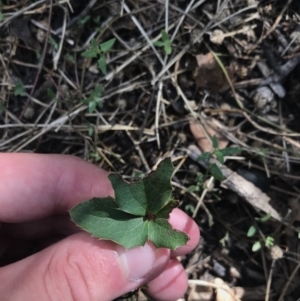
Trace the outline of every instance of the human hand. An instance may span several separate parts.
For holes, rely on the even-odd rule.
[[[4,267],[0,267],[0,299],[4,301],[21,301],[51,300],[78,301],[112,300],[147,283],[147,292],[154,300],[176,300],[184,294],[187,288],[187,277],[183,268],[175,257],[189,253],[199,242],[199,229],[195,222],[179,209],[174,209],[170,216],[170,222],[174,228],[186,232],[190,239],[186,245],[173,251],[166,249],[155,249],[151,243],[127,251],[111,241],[99,240],[82,231],[71,222],[67,211],[80,202],[93,197],[113,196],[113,191],[105,171],[76,157],[56,155],[16,154],[0,154],[0,226],[0,264]],[[33,241],[37,252],[30,255]]]

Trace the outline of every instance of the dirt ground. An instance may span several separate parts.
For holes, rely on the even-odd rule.
[[[175,199],[179,200],[181,209],[194,218],[201,230],[201,241],[194,252],[180,259],[189,277],[189,289],[182,300],[197,301],[265,300],[294,301],[300,298],[299,244],[300,230],[299,166],[300,160],[300,0],[114,0],[109,1],[51,0],[27,1],[1,0],[0,6],[0,151],[67,154],[78,156],[108,170],[119,173],[129,181],[140,179],[155,167],[164,158],[171,157],[176,170],[172,180]],[[123,300],[144,300],[141,292],[133,292],[132,296],[124,296]],[[211,153],[210,158],[198,157],[204,153]]]

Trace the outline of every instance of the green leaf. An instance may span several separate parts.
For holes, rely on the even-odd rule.
[[[92,124],[89,123],[88,126],[88,136],[92,137],[90,136],[92,136],[94,132],[94,128]]]
[[[95,110],[97,106],[97,102],[95,101],[90,101],[88,104],[88,111],[89,113],[93,113]]]
[[[228,156],[233,155],[240,152],[242,149],[239,147],[230,147],[222,149],[221,149],[218,151],[222,152],[223,156]]]
[[[274,238],[269,236],[268,236],[265,241],[265,246],[269,248],[270,247],[274,246]]]
[[[100,24],[100,21],[101,17],[99,15],[93,19],[94,22],[98,24]]]
[[[19,79],[17,79],[14,90],[14,95],[17,96],[25,96],[26,94],[23,82]]]
[[[98,61],[98,65],[103,74],[106,74],[107,72],[106,64],[106,60],[105,56],[101,55]]]
[[[98,152],[91,152],[89,155],[90,158],[94,158],[97,163],[100,159],[101,161],[101,157]]]
[[[81,55],[84,57],[90,58],[94,58],[97,57],[98,52],[97,51],[93,49],[91,49],[84,51]]]
[[[212,155],[210,152],[205,152],[203,153],[196,158],[197,161],[209,161]]]
[[[212,145],[214,149],[218,149],[219,146],[217,137],[214,135],[212,138]]]
[[[170,44],[168,43],[167,42],[164,46],[165,53],[169,55],[172,53],[172,49]]]
[[[157,41],[153,42],[153,45],[157,47],[164,47],[165,45],[165,43],[161,41]]]
[[[169,157],[159,164],[157,170],[153,172],[138,182],[132,183],[125,182],[119,175],[110,174],[109,179],[114,189],[115,195],[115,200],[109,197],[105,198],[94,198],[84,202],[76,206],[70,210],[71,219],[78,225],[94,236],[103,239],[111,240],[122,245],[127,249],[138,246],[144,245],[147,240],[151,241],[157,248],[163,247],[165,248],[174,249],[187,243],[188,237],[185,233],[174,230],[168,221],[169,216],[171,211],[178,205],[177,201],[172,200],[172,188],[170,182],[174,168]]]
[[[224,164],[224,158],[223,153],[219,150],[217,149],[215,152],[216,157],[218,161],[222,164]]]
[[[202,173],[198,173],[196,178],[196,182],[199,184],[203,184],[204,179],[204,175]]]
[[[197,185],[192,185],[188,187],[186,191],[189,192],[196,192],[200,191],[200,187]]]
[[[55,99],[56,98],[56,94],[55,93],[51,88],[47,88],[46,92],[47,90],[47,96],[51,99]]]
[[[213,177],[217,180],[218,180],[222,181],[226,179],[226,178],[222,173],[222,172],[218,166],[216,165],[218,164],[213,163],[209,165],[209,169]]]
[[[78,21],[78,24],[82,26],[83,25],[88,22],[88,21],[91,17],[88,15]]]
[[[162,37],[162,41],[166,44],[167,42],[170,46],[170,38],[168,34],[165,30],[162,30],[161,33]]]
[[[100,44],[100,48],[103,53],[107,53],[112,47],[114,44],[116,40],[114,37],[113,39],[111,39],[105,42]]]
[[[253,226],[251,226],[248,231],[247,233],[247,237],[253,237],[254,236],[256,232],[256,228]]]
[[[66,53],[66,58],[69,62],[74,63],[75,63],[75,59],[74,56],[68,53],[67,55]]]
[[[0,12],[0,22],[3,21],[4,17],[3,13]]]
[[[261,243],[258,241],[257,241],[253,244],[252,249],[253,250],[251,251],[256,252],[261,249]]]
[[[255,218],[256,220],[263,223],[268,221],[271,217],[271,216],[269,213],[260,218]]]
[[[55,50],[58,50],[59,46],[59,44],[57,43],[55,39],[50,36],[49,39],[50,44],[52,45]]]
[[[96,39],[94,37],[91,41],[91,49],[97,52],[98,53],[99,52],[98,43]]]

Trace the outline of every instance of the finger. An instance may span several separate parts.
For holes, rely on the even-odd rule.
[[[77,300],[86,300],[90,301],[99,300],[111,300],[137,288],[157,276],[168,265],[170,252],[166,249],[156,249],[150,244],[127,251],[113,243],[108,241],[100,241],[92,238],[85,233],[77,233],[57,243],[46,249],[23,260],[7,266],[0,269],[0,295],[2,300],[20,300],[24,301],[41,300],[45,301],[56,300],[72,301]]]
[[[57,234],[67,236],[74,234],[80,231],[80,228],[76,226],[74,222],[71,221],[69,214],[61,214],[57,215],[51,216],[38,220],[31,221],[20,223],[3,223],[1,228],[1,232],[2,236],[7,236],[15,238],[32,240],[41,238]]]
[[[187,290],[188,284],[187,274],[181,264],[175,259],[171,259],[168,264],[165,270],[155,279],[148,283],[146,291],[154,300],[161,301],[171,301],[176,300],[183,296]]]
[[[0,154],[0,217],[0,221],[5,222],[25,222],[31,220],[40,219],[51,215],[65,212],[81,201],[97,196],[102,197],[113,195],[113,191],[105,171],[76,157],[60,155],[15,154]]]

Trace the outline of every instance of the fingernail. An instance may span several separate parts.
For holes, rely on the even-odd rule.
[[[151,274],[156,262],[157,252],[156,248],[151,246],[151,245],[147,243],[142,247],[138,247],[128,250],[124,250],[123,247],[121,252],[119,252],[120,256],[120,260],[126,274],[126,279],[133,281],[142,281],[146,277]]]

